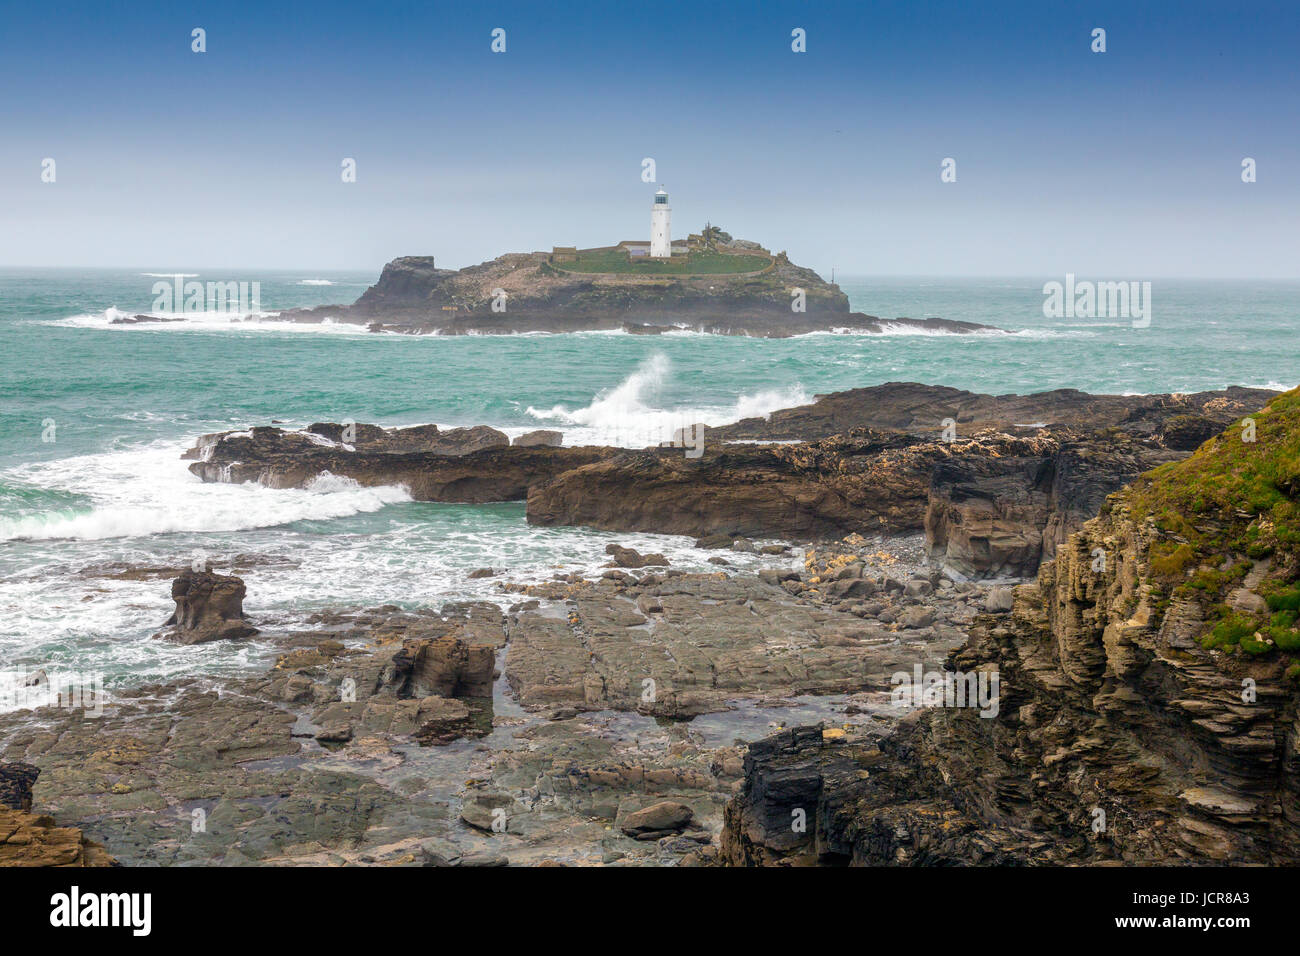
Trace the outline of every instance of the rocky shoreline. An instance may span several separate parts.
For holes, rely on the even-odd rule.
[[[42,812],[75,821],[121,863],[479,865],[540,863],[646,865],[714,862],[726,804],[741,781],[745,744],[792,720],[828,719],[875,735],[893,719],[887,691],[891,674],[921,661],[934,663],[963,640],[964,625],[988,603],[990,587],[948,580],[927,567],[923,542],[856,539],[809,553],[801,564],[778,552],[760,573],[688,573],[660,565],[632,568],[646,557],[620,548],[600,578],[566,576],[532,585],[502,583],[503,603],[447,604],[438,614],[387,607],[318,613],[294,631],[268,627],[244,638],[272,644],[279,660],[261,677],[189,679],[114,693],[99,717],[59,708],[0,715],[0,759],[41,768],[35,798]],[[230,640],[207,622],[243,617],[228,601],[243,583],[225,574],[185,571],[173,586],[179,633],[164,629],[161,639]],[[195,595],[211,595],[211,606],[194,607]]]
[[[416,500],[455,502],[526,501],[527,520],[539,526],[578,525],[613,531],[650,531],[691,535],[770,536],[806,542],[858,534],[926,534],[935,560],[964,576],[1029,576],[1107,497],[1148,469],[1181,458],[1210,436],[1265,404],[1274,392],[1237,388],[1191,395],[1093,396],[1071,391],[997,397],[905,382],[818,397],[813,404],[714,429],[696,428],[667,447],[640,450],[510,443],[506,435],[485,426],[441,432],[434,426],[386,430],[368,425],[352,425],[352,442],[341,441],[344,425],[318,422],[299,433],[269,426],[203,437],[187,454],[191,471],[205,481],[256,482],[272,488],[303,487],[325,472],[367,485],[404,485]]]
[[[984,396],[899,383],[820,398],[811,405],[710,431],[697,459],[675,449],[565,448],[550,434],[513,444],[495,429],[382,428],[320,423],[298,432],[269,427],[203,437],[186,456],[200,479],[300,487],[324,471],[368,485],[405,483],[417,498],[442,501],[527,500],[529,522],[696,534],[715,571],[684,571],[658,556],[611,544],[603,573],[497,583],[497,598],[426,609],[339,607],[296,621],[250,621],[241,609],[246,584],[231,573],[185,569],[172,582],[173,617],[162,602],[168,568],[118,566],[95,571],[159,581],[160,641],[259,641],[277,660],[263,675],[185,679],[112,693],[99,715],[56,707],[0,715],[0,813],[55,815],[20,821],[21,843],[0,845],[0,863],[31,861],[22,847],[58,845],[64,862],[142,864],[707,865],[1300,862],[1297,697],[1300,593],[1294,527],[1296,396],[1241,389],[1187,396]],[[895,692],[913,673],[998,675],[994,707],[933,707]],[[1264,444],[1244,447],[1235,434],[1243,416],[1259,421]],[[735,553],[761,558],[755,571],[732,566]],[[1268,474],[1266,491],[1238,484]],[[217,567],[253,567],[239,554]]]
[[[1192,864],[1295,866],[1300,860],[1300,630],[1294,626],[1299,605],[1295,447],[1300,438],[1300,400],[1292,390],[1250,418],[1261,434],[1232,429],[1204,444],[1192,458],[1153,472],[1114,496],[1028,584],[1018,587],[1010,616],[977,618],[966,643],[946,663],[947,674],[996,673],[1001,677],[1001,707],[990,720],[968,708],[936,707],[915,711],[885,737],[828,746],[817,727],[794,728],[749,749],[743,789],[727,811],[720,852],[728,864],[854,863],[859,865]],[[807,829],[794,834],[787,823],[794,808],[807,814]]]

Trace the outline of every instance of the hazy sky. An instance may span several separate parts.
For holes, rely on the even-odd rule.
[[[826,273],[1056,275],[1131,278],[1174,276],[1300,276],[1300,7],[1295,2],[934,3],[341,3],[7,4],[0,30],[0,265],[374,269],[398,255],[429,254],[456,268],[512,251],[648,237],[651,186],[641,182],[641,160],[650,156],[671,195],[675,236],[698,230],[707,219]],[[1241,182],[1242,158],[1257,160],[1258,182]],[[791,30],[807,30],[807,53],[791,52]],[[344,157],[357,160],[357,183],[340,181]],[[1091,52],[1093,28],[1106,28],[1107,53]],[[939,181],[944,157],[956,159],[957,182]],[[190,51],[194,27],[206,29],[207,53]],[[490,32],[506,29],[506,53],[492,54]],[[56,183],[40,182],[46,157],[56,160]]]

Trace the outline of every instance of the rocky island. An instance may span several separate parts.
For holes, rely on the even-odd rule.
[[[774,253],[751,241],[735,240],[714,226],[690,237],[670,258],[655,259],[642,255],[635,241],[607,247],[504,254],[488,262],[458,270],[437,268],[433,256],[406,256],[388,262],[379,278],[355,303],[282,311],[278,320],[308,323],[328,321],[362,324],[372,331],[423,334],[474,334],[555,333],[621,329],[642,335],[677,330],[764,337],[783,337],[811,332],[846,331],[876,334],[891,325],[954,333],[1001,331],[978,323],[932,318],[883,319],[851,311],[847,295],[810,269],[794,264],[783,251]],[[155,321],[154,317],[143,315],[115,320],[124,323]]]

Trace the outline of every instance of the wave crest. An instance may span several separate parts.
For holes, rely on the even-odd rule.
[[[167,442],[130,450],[70,458],[28,466],[5,476],[6,481],[46,488],[75,490],[90,499],[89,506],[52,508],[17,517],[0,518],[0,540],[101,539],[143,537],[157,534],[240,531],[277,526],[305,520],[330,519],[377,511],[388,505],[413,500],[405,486],[362,486],[351,479],[323,472],[302,489],[271,489],[255,484],[204,484],[177,462],[177,445]]]
[[[598,444],[622,447],[645,447],[672,441],[678,429],[699,423],[717,427],[744,418],[767,417],[775,410],[809,403],[809,397],[801,385],[742,394],[731,405],[662,407],[661,395],[670,380],[671,365],[666,356],[657,353],[645,361],[618,385],[597,394],[587,406],[579,408],[556,405],[548,409],[530,406],[525,411],[535,419],[574,427],[566,431],[565,444]]]

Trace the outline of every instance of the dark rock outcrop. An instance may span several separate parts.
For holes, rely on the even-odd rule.
[[[1106,497],[1143,471],[1186,454],[1186,445],[1214,423],[1220,428],[1249,413],[1274,393],[1237,388],[1184,396],[1094,396],[1066,389],[1029,396],[988,396],[903,382],[829,395],[810,405],[708,431],[701,457],[683,455],[681,449],[566,448],[519,442],[509,446],[503,434],[484,427],[441,432],[434,426],[387,430],[367,425],[348,426],[353,442],[342,442],[344,425],[318,424],[301,433],[265,427],[203,438],[187,457],[198,458],[189,469],[207,481],[258,481],[270,487],[303,487],[327,473],[369,485],[404,485],[417,500],[475,503],[527,499],[528,521],[542,526],[583,525],[609,530],[738,536],[777,536],[808,540],[878,532],[902,534],[925,528],[935,559],[961,575],[1029,576]],[[751,439],[813,439],[797,445],[744,444]],[[957,423],[955,435],[940,428],[945,417]]]
[[[1032,433],[1047,425],[1068,425],[1088,431],[1113,427],[1132,437],[1153,438],[1166,447],[1189,452],[1212,434],[1266,404],[1276,393],[1268,390],[1233,387],[1218,391],[1181,395],[1162,394],[1141,396],[1095,395],[1068,388],[1028,395],[986,395],[948,387],[895,382],[818,396],[812,404],[772,412],[767,418],[752,418],[710,430],[710,440],[816,440],[858,428],[886,429],[936,437],[944,430],[946,418],[953,420],[957,439],[989,429],[1012,433]]]
[[[700,459],[689,459],[673,448],[623,452],[567,472],[529,490],[527,510],[529,522],[540,525],[582,525],[611,530],[651,531],[691,535],[776,536],[810,539],[886,529],[902,532],[921,528],[932,465],[946,454],[943,446],[904,436],[863,431],[808,445],[712,445]]]
[[[1114,435],[1107,438],[1075,438],[1068,433],[1055,437],[1007,441],[987,454],[955,454],[938,462],[932,473],[924,524],[933,559],[964,576],[1033,576],[1042,560],[1051,559],[1068,535],[1096,512],[1107,496],[1152,467],[1181,458],[1183,453]]]
[[[364,486],[404,485],[416,500],[476,503],[525,499],[529,488],[562,472],[592,462],[614,452],[610,449],[510,446],[504,435],[490,428],[489,447],[464,452],[434,451],[390,451],[383,447],[349,446],[331,442],[322,443],[308,434],[271,427],[255,427],[246,432],[236,432],[215,436],[188,456],[199,458],[188,469],[205,481],[243,482],[256,481],[273,488],[305,487],[325,473],[353,480]],[[374,426],[355,426],[359,432]]]
[[[443,455],[460,455],[491,448],[507,447],[511,442],[504,433],[485,425],[444,430],[433,424],[421,425],[404,428],[384,429],[377,426],[364,424],[314,423],[303,431],[308,437],[315,435],[335,443],[350,445],[358,451],[394,454],[403,453],[425,453]]]
[[[30,811],[32,806],[32,789],[40,773],[39,768],[27,763],[10,763],[0,762],[0,807],[21,811]]]
[[[243,638],[257,633],[256,629],[246,623],[242,608],[246,590],[243,580],[237,577],[217,574],[210,571],[187,570],[172,582],[171,594],[176,603],[176,610],[163,626],[172,629],[162,633],[166,639],[183,644],[195,644],[218,640]]]
[[[633,530],[716,536],[718,545],[729,544],[723,536],[772,536],[809,540],[873,533],[904,534],[925,528],[933,560],[964,576],[1027,576],[1114,491],[1150,467],[1179,458],[1183,454],[1116,434],[1108,437],[1085,436],[1069,429],[1054,429],[1026,439],[991,432],[956,442],[927,441],[909,435],[861,430],[802,445],[716,445],[698,460],[667,450],[621,453],[560,475],[530,490],[527,519],[538,525],[585,525],[615,531]]]
[[[387,678],[397,689],[398,695],[404,697],[424,697],[429,696],[491,698],[495,672],[496,644],[466,642],[462,637],[448,636],[407,645],[394,659],[392,674]]]
[[[1235,428],[1204,445],[1190,458],[1155,470],[1116,495],[1040,569],[1036,582],[1018,587],[1011,615],[976,619],[967,643],[948,657],[949,674],[1000,676],[996,714],[955,705],[916,709],[880,742],[827,740],[813,728],[791,731],[750,749],[743,789],[727,810],[721,857],[733,864],[815,861],[908,865],[1118,863],[1142,865],[1177,863],[1297,865],[1300,857],[1300,634],[1295,624],[1300,588],[1294,448],[1300,431],[1300,392],[1290,392],[1256,414],[1261,438],[1247,444]],[[806,811],[806,830],[790,833],[790,807]],[[1240,600],[1242,590],[1266,597],[1262,604]]]

